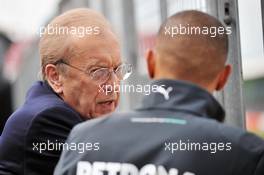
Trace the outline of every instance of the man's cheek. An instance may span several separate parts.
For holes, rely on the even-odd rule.
[[[103,110],[100,106],[101,105],[95,105],[95,107],[93,111],[93,118],[96,118],[101,116],[105,114],[107,114],[107,112]]]
[[[112,112],[116,109],[116,105],[115,102],[110,103],[112,104],[96,104],[95,111],[95,112],[100,114],[102,115],[107,114]]]

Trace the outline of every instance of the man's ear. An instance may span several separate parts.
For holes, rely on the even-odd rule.
[[[149,49],[146,53],[146,59],[148,71],[150,78],[154,78],[155,74],[155,60],[154,51],[150,49],[150,51]]]
[[[218,82],[216,86],[216,89],[214,90],[218,91],[222,90],[226,84],[230,75],[232,70],[232,66],[230,65],[226,65],[222,72],[219,74]]]
[[[62,87],[61,76],[58,69],[55,65],[51,64],[47,64],[45,67],[45,72],[46,78],[49,84],[52,88],[57,94],[61,94],[63,91],[62,92]]]

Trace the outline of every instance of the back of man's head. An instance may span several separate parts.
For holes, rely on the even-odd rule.
[[[156,79],[165,78],[190,81],[203,87],[209,91],[220,90],[225,84],[230,72],[230,66],[225,66],[228,52],[228,38],[227,34],[229,31],[215,18],[205,13],[193,10],[188,11],[184,11],[176,14],[170,17],[161,25],[156,41],[156,45],[154,51],[150,51],[147,56],[148,65],[150,76]]]

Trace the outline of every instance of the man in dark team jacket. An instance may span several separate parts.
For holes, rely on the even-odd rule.
[[[225,64],[228,48],[227,29],[223,32],[212,37],[210,33],[194,34],[175,34],[173,27],[182,26],[186,27],[190,26],[210,28],[217,28],[223,31],[223,27],[218,20],[204,13],[195,11],[185,11],[168,18],[161,26],[154,51],[149,51],[147,58],[148,68],[150,76],[156,80],[152,83],[152,87],[157,86],[157,90],[143,100],[143,105],[137,110],[126,113],[113,113],[110,117],[98,119],[77,125],[72,131],[66,143],[76,143],[97,144],[100,149],[88,149],[81,154],[73,150],[63,152],[55,171],[55,175],[95,175],[105,173],[109,175],[153,175],[157,174],[164,175],[264,175],[264,142],[256,136],[239,129],[223,124],[224,116],[224,111],[211,94],[215,90],[219,90],[223,88],[228,78],[231,67]]]
[[[99,85],[105,83],[110,84],[115,83],[119,83],[125,70],[126,66],[121,65],[120,52],[118,41],[116,37],[108,23],[102,15],[92,10],[86,9],[74,9],[63,14],[55,18],[49,25],[57,27],[72,28],[96,26],[94,33],[86,34],[81,37],[77,34],[63,33],[54,33],[44,32],[39,44],[42,68],[42,74],[44,81],[35,83],[28,92],[25,103],[16,111],[11,115],[6,124],[0,139],[0,174],[3,175],[49,175],[53,174],[54,168],[60,156],[61,150],[65,148],[63,144],[73,126],[85,120],[97,117],[113,111],[116,107],[119,98],[119,94],[114,92],[106,94],[99,91]],[[111,70],[115,68],[114,74]]]

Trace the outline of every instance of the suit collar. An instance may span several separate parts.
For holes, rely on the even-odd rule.
[[[46,95],[53,95],[53,96],[55,95],[59,97],[48,84],[46,81],[38,81],[34,83],[27,93],[26,98],[27,99],[31,99],[39,96]]]
[[[158,92],[153,92],[148,96],[143,99],[143,103],[139,110],[158,109],[172,110],[179,111],[186,111],[202,117],[212,118],[219,121],[223,121],[225,117],[225,113],[222,107],[210,93],[203,89],[191,83],[185,81],[181,81],[169,80],[164,79],[162,80],[157,80],[152,83],[152,86],[155,85],[159,86]]]

